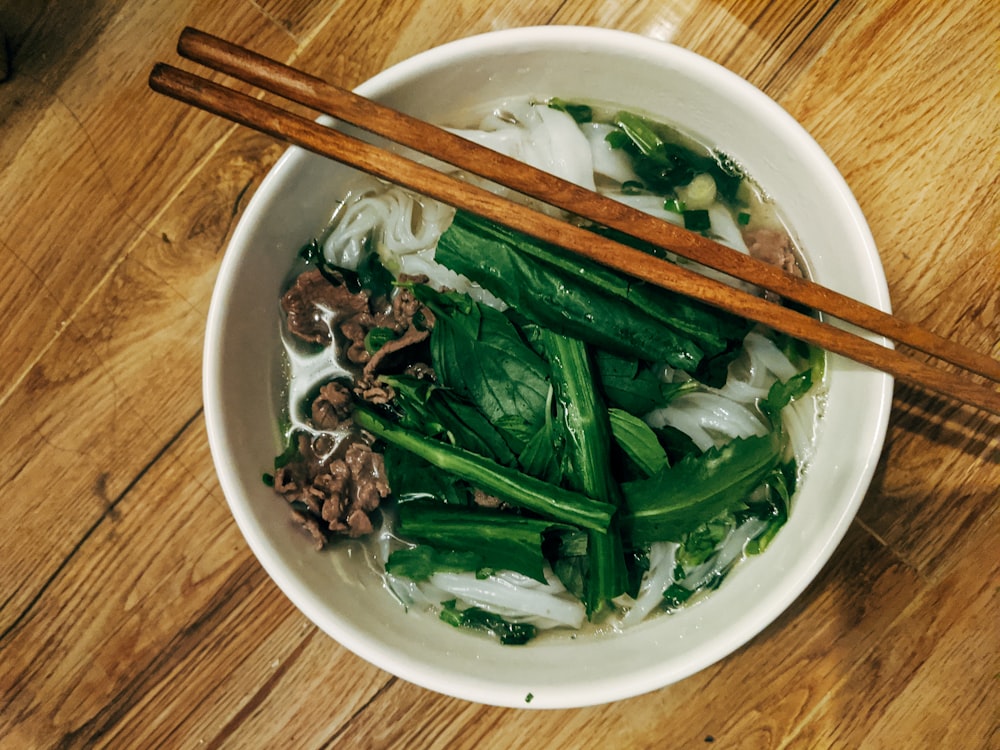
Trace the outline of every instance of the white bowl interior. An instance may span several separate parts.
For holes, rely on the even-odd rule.
[[[289,598],[324,631],[367,660],[407,680],[443,693],[488,704],[537,707],[581,706],[633,696],[679,680],[733,652],[777,617],[808,585],[841,540],[868,486],[884,439],[892,379],[837,357],[830,358],[827,412],[812,465],[796,499],[790,519],[766,553],[739,566],[718,591],[694,607],[611,637],[545,640],[523,647],[502,647],[477,636],[459,632],[427,616],[409,615],[384,591],[359,546],[346,545],[332,553],[318,553],[289,519],[287,507],[261,480],[278,447],[275,393],[279,387],[277,301],[294,252],[323,227],[340,192],[341,165],[292,148],[265,179],[237,227],[220,270],[206,332],[204,387],[206,423],[220,481],[237,523],[263,566]],[[620,32],[589,28],[545,27],[497,32],[449,44],[400,63],[359,87],[358,92],[431,121],[509,96],[526,94],[609,101],[677,123],[736,157],[775,199],[803,246],[814,277],[824,284],[886,310],[888,294],[878,255],[865,220],[845,182],[817,145],[785,111],[746,82],[710,61],[671,45]]]

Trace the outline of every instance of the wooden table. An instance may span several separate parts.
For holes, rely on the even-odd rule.
[[[282,146],[149,92],[145,79],[154,60],[171,60],[179,29],[194,24],[352,87],[394,62],[451,39],[493,29],[538,24],[581,24],[625,29],[693,49],[742,75],[774,97],[814,134],[854,189],[879,245],[897,312],[995,357],[1000,353],[1000,87],[997,6],[987,0],[824,2],[536,0],[510,2],[234,0],[201,3],[160,0],[45,3],[4,0],[0,20],[10,55],[8,79],[0,85],[0,353],[0,474],[0,747],[146,747],[482,747],[1000,748],[999,421],[912,387],[898,386],[884,455],[859,516],[826,569],[798,601],[767,630],[729,658],[674,686],[617,704],[556,712],[489,708],[429,693],[370,666],[325,636],[288,602],[254,560],[231,518],[215,478],[202,419],[200,380],[202,335],[211,289],[228,236]]]

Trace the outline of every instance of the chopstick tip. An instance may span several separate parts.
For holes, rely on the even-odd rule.
[[[157,87],[164,74],[165,70],[168,66],[162,62],[156,62],[153,66],[149,74],[148,81],[150,87],[154,90],[158,90]]]

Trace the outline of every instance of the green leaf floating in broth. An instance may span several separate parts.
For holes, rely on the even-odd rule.
[[[648,479],[626,483],[623,487],[626,510],[622,524],[637,545],[662,540],[681,541],[682,535],[723,511],[743,509],[745,496],[767,478],[779,462],[786,443],[785,433],[777,429],[767,435],[733,440],[720,448],[713,448],[700,455],[690,455],[672,467],[666,467]]]
[[[430,500],[413,500],[400,503],[398,531],[407,539],[433,548],[437,553],[398,550],[390,556],[387,570],[419,580],[441,570],[455,570],[463,560],[468,566],[463,569],[483,574],[505,570],[514,571],[544,583],[544,556],[542,550],[543,536],[556,526],[549,521],[529,518],[510,513],[473,507],[457,507]]]
[[[570,256],[566,252],[460,211],[440,239],[435,252],[437,262],[467,277],[485,288],[537,324],[613,352],[650,361],[664,361],[687,372],[695,369],[706,352],[689,335],[672,328],[668,322],[676,317],[670,310],[678,298],[663,294],[649,295],[638,285],[598,264]]]
[[[524,341],[517,329],[502,312],[455,292],[439,292],[426,285],[410,285],[414,295],[434,312],[436,319],[430,341],[434,369],[441,383],[477,406],[505,437],[515,451],[522,449],[525,434],[533,434],[543,423],[549,389],[546,364]]]

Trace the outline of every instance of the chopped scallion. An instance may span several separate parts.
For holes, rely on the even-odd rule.
[[[711,224],[709,214],[706,209],[683,210],[684,225],[686,229],[693,231],[705,231],[711,228]]]

